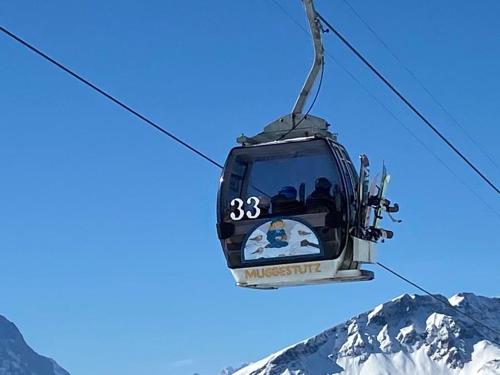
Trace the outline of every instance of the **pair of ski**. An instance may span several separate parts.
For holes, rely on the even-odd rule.
[[[393,231],[380,228],[380,221],[383,217],[383,211],[387,212],[390,218],[395,222],[401,222],[392,217],[391,214],[399,211],[399,207],[397,203],[391,206],[391,202],[386,197],[387,187],[390,181],[390,176],[387,172],[385,165],[383,165],[382,174],[379,180],[377,177],[373,180],[369,188],[369,161],[366,155],[361,155],[360,160],[361,164],[358,191],[358,220],[360,235],[366,239],[377,242],[380,238],[389,239],[393,237]],[[370,217],[373,209],[374,217],[370,225]]]

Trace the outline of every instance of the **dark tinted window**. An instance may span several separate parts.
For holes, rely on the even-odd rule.
[[[340,211],[343,192],[342,185],[336,163],[327,144],[323,139],[304,142],[292,142],[280,145],[250,147],[233,150],[233,155],[229,162],[224,176],[225,180],[221,198],[224,219],[228,219],[230,212],[234,212],[231,202],[234,198],[239,198],[245,202],[245,210],[252,209],[251,205],[246,204],[247,199],[251,197],[258,197],[262,216],[274,216],[304,213],[311,209],[313,198],[323,194],[337,199]]]

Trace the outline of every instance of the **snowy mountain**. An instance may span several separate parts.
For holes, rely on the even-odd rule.
[[[361,314],[314,337],[287,348],[233,372],[234,375],[322,375],[326,374],[361,375],[415,374],[463,375],[500,375],[500,336],[476,323],[451,307],[453,306],[500,332],[500,298],[487,298],[468,293],[462,293],[449,298],[447,306],[429,296],[404,295],[376,307],[371,311]],[[445,297],[439,296],[442,300],[446,301]]]
[[[60,367],[54,360],[40,355],[35,352],[28,346],[20,332],[14,324],[0,315],[0,375],[69,375],[69,373]]]

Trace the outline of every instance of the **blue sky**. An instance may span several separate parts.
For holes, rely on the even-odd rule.
[[[74,375],[143,374],[215,374],[225,366],[253,360],[312,335],[392,297],[415,290],[377,267],[375,282],[295,288],[267,292],[237,289],[227,268],[215,232],[215,202],[219,171],[5,37],[0,35],[0,169],[3,177],[0,189],[1,314],[16,322],[34,349],[51,356]],[[0,24],[39,47],[221,162],[239,134],[256,134],[267,123],[290,111],[312,59],[310,39],[270,1],[103,1],[70,2],[58,0],[47,2],[1,2]],[[403,223],[396,228],[395,239],[380,246],[380,260],[433,291],[448,295],[464,290],[486,295],[498,295],[500,247],[497,237],[500,207],[498,197],[438,140],[331,35],[325,35],[325,48],[459,177],[460,181],[431,155],[341,67],[328,58],[323,87],[313,113],[329,120],[354,160],[361,153],[368,153],[375,172],[384,160],[392,174],[390,196],[400,203]],[[500,28],[497,21],[500,3],[490,0],[474,3],[464,1],[376,2],[349,1],[495,161],[499,162],[500,78],[498,72]],[[499,185],[500,171],[476,148],[357,19],[343,1],[317,0],[316,6],[456,144]],[[292,16],[306,25],[300,1],[279,0]]]

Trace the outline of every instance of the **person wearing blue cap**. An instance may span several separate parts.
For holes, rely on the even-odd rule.
[[[271,197],[272,209],[273,214],[281,214],[285,215],[294,214],[299,214],[304,212],[304,206],[297,199],[297,191],[295,187],[291,186],[286,186],[281,188],[277,195]]]

